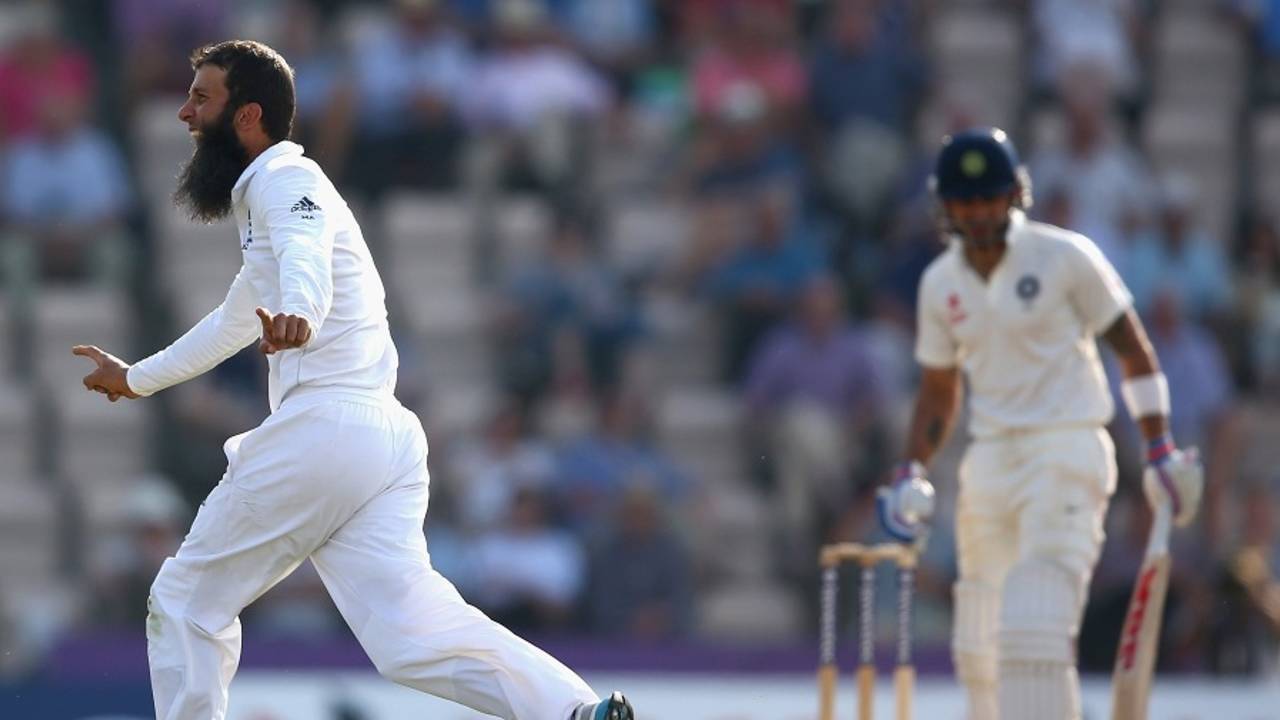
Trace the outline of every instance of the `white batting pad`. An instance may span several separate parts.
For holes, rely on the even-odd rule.
[[[1001,662],[1001,672],[999,696],[999,712],[1001,718],[1034,718],[1038,720],[1079,720],[1081,716],[1081,705],[1078,679],[1075,668],[1067,663],[1010,660]]]
[[[967,720],[995,720],[998,716],[997,687],[997,639],[1001,597],[997,588],[991,584],[972,580],[961,580],[954,585],[955,619],[953,626],[952,654],[957,677],[965,687],[968,701]]]
[[[956,661],[957,671],[962,677],[967,674],[977,677],[994,679],[996,675],[997,637],[1001,598],[998,589],[992,585],[978,581],[962,580],[954,584],[955,613],[952,646]]]
[[[1000,660],[1053,662],[1074,665],[1073,640],[1077,633],[1082,604],[1083,581],[1077,575],[1046,559],[1030,558],[1018,562],[1011,569],[1005,581],[999,636]]]

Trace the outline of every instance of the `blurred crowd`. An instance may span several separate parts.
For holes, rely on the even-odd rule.
[[[544,216],[531,252],[511,261],[499,233],[477,233],[468,287],[485,353],[493,360],[465,397],[476,398],[473,422],[443,422],[451,378],[434,374],[433,347],[410,336],[411,318],[434,312],[392,285],[392,326],[404,335],[401,398],[424,418],[431,441],[432,507],[425,527],[434,562],[472,602],[517,631],[655,641],[690,638],[805,643],[816,625],[816,547],[825,540],[876,538],[872,496],[901,445],[916,379],[912,357],[916,281],[941,247],[925,182],[941,134],[980,123],[1005,125],[1022,150],[1034,180],[1034,217],[1085,233],[1102,248],[1131,288],[1172,387],[1174,438],[1203,452],[1211,483],[1201,521],[1178,537],[1163,656],[1167,668],[1228,673],[1274,672],[1280,640],[1280,423],[1280,231],[1252,128],[1280,99],[1280,3],[1263,0],[1167,2],[1136,0],[462,0],[68,1],[20,3],[0,16],[0,283],[11,298],[38,287],[88,284],[120,288],[140,323],[131,346],[105,349],[136,359],[182,332],[151,255],[167,241],[156,215],[170,200],[141,181],[151,146],[135,119],[152,100],[185,95],[192,47],[232,36],[267,40],[297,69],[297,137],[357,208],[376,258],[389,274],[387,212],[397,199],[421,197],[474,209],[479,223],[507,198],[527,198]],[[172,401],[149,402],[163,429],[113,531],[70,570],[85,599],[58,631],[111,626],[140,631],[150,577],[181,539],[198,502],[223,472],[220,442],[265,416],[264,362],[248,350]],[[1121,410],[1114,425],[1122,473],[1079,647],[1086,671],[1109,668],[1149,520],[1139,489],[1138,437]],[[247,632],[310,637],[347,632],[307,565],[245,613]],[[957,441],[934,470],[945,510],[920,575],[920,642],[945,646],[955,557],[949,514]],[[1165,75],[1167,59],[1223,36],[1243,55],[1232,81]],[[1227,129],[1201,124],[1186,138],[1159,129],[1208,103]],[[1213,167],[1164,162],[1203,147],[1229,147]],[[13,328],[34,321],[33,304],[12,301]],[[12,359],[18,377],[40,358]],[[1176,14],[1196,21],[1183,39]]]

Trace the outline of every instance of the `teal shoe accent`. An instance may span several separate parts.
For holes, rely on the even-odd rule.
[[[634,712],[630,704],[621,692],[615,690],[608,700],[599,703],[591,720],[635,720]]]

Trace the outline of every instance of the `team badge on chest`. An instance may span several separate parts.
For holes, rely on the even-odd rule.
[[[1021,277],[1017,282],[1015,287],[1015,291],[1019,299],[1023,301],[1024,307],[1029,309],[1033,301],[1039,294],[1041,290],[1041,284],[1039,280],[1036,276],[1028,274]]]

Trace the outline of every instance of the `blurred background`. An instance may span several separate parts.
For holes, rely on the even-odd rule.
[[[812,718],[810,674],[816,663],[817,546],[828,539],[878,540],[871,497],[902,446],[916,379],[912,356],[916,281],[940,249],[925,183],[941,135],[980,123],[1007,128],[1032,171],[1036,217],[1089,234],[1128,281],[1171,383],[1176,441],[1203,448],[1211,483],[1200,522],[1177,536],[1160,671],[1270,683],[1270,718],[1280,717],[1280,533],[1280,217],[1280,2],[1272,0],[108,0],[0,2],[0,517],[0,717],[38,718],[149,714],[143,624],[148,584],[225,468],[220,443],[266,417],[265,363],[252,347],[201,378],[141,402],[108,403],[79,384],[88,366],[68,348],[90,342],[131,361],[161,348],[220,302],[240,260],[234,225],[192,226],[169,200],[191,139],[176,115],[192,75],[185,57],[200,43],[235,37],[267,41],[297,69],[297,137],[355,208],[390,293],[391,321],[402,356],[399,397],[422,417],[431,443],[432,505],[425,528],[434,562],[474,604],[596,678],[679,672],[796,679],[789,710],[744,710],[731,717]],[[308,564],[245,612],[244,695],[340,698],[303,717],[350,720],[409,717],[316,683],[308,693],[261,679],[284,670],[295,680],[373,673]],[[1149,518],[1139,490],[1139,438],[1121,410],[1114,425],[1122,472],[1079,646],[1085,673],[1108,673]],[[944,506],[919,579],[916,645],[922,671],[949,685],[950,583],[954,580],[953,494],[963,423],[932,473]],[[883,574],[881,644],[890,650],[893,594]],[[233,691],[235,717],[283,720],[290,710],[249,712]]]

